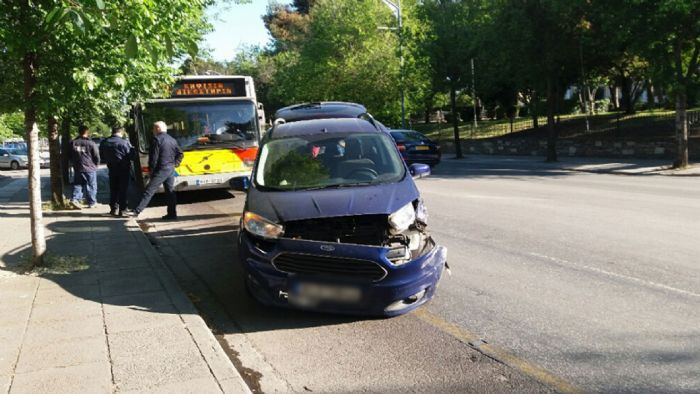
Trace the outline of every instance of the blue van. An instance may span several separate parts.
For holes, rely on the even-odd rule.
[[[303,119],[285,123],[280,122],[268,131],[262,140],[251,177],[234,178],[230,183],[233,189],[248,192],[240,227],[238,248],[248,290],[261,304],[336,313],[389,316],[406,313],[431,300],[446,265],[446,249],[436,244],[427,229],[428,215],[413,178],[428,175],[431,169],[425,164],[414,164],[409,167],[402,160],[390,135],[369,116],[361,117]]]

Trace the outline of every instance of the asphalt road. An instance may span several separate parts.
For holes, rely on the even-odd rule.
[[[235,261],[235,237],[243,196],[232,198],[227,192],[189,193],[180,207],[181,221],[169,224],[150,218],[141,222],[213,329],[254,388],[267,392],[288,390],[326,392],[367,391],[482,392],[572,390],[615,392],[700,392],[700,178],[692,177],[602,175],[556,170],[530,160],[469,160],[443,162],[431,177],[417,181],[430,211],[430,227],[437,241],[448,247],[452,275],[443,279],[436,299],[416,313],[389,320],[367,320],[262,308],[248,298],[241,286],[240,273]],[[147,210],[149,217],[160,217],[164,207]]]

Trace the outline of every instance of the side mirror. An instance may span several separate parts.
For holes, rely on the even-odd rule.
[[[229,181],[229,185],[232,190],[238,191],[245,192],[249,189],[250,185],[250,181],[249,177],[245,176],[238,176],[240,177],[235,177],[230,179]]]
[[[429,176],[431,174],[431,170],[429,165],[425,164],[417,163],[409,165],[409,171],[413,178],[421,178]]]

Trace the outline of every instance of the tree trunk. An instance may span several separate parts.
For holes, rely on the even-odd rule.
[[[688,138],[687,105],[687,95],[683,89],[676,94],[676,119],[675,124],[677,140],[677,158],[674,164],[674,167],[679,168],[684,168],[688,166]]]
[[[650,79],[646,81],[646,88],[647,104],[647,108],[652,109],[656,107],[655,98],[654,87],[652,81]]]
[[[530,114],[532,118],[533,126],[534,129],[537,129],[539,126],[537,108],[537,91],[533,90],[531,94],[531,97],[529,103],[529,108]]]
[[[595,104],[595,99],[598,88],[594,88],[586,87],[586,92],[588,96],[589,114],[591,115],[595,115],[596,111]]]
[[[546,162],[556,162],[558,158],[557,157],[556,145],[557,139],[557,129],[555,121],[556,101],[556,96],[554,92],[554,82],[550,76],[547,80],[547,126],[548,130],[547,137],[547,147]]]
[[[617,86],[615,85],[609,87],[611,99],[611,103],[615,111],[619,111],[620,107],[620,103]]]
[[[626,114],[631,115],[635,113],[634,102],[632,88],[632,82],[630,78],[625,76],[621,76],[620,78],[622,90],[622,104]]]
[[[451,104],[452,118],[454,137],[455,148],[456,158],[463,158],[461,146],[461,142],[459,132],[459,121],[457,116],[456,93],[456,87],[451,83],[450,90],[450,96]]]
[[[428,98],[426,98],[424,103],[425,105],[425,116],[424,121],[425,119],[425,124],[429,124],[430,122],[430,115],[433,109],[433,104],[435,93],[431,93]]]
[[[35,53],[29,52],[24,55],[23,62],[24,90],[24,101],[25,107],[24,111],[26,136],[28,144],[28,157],[29,161],[28,178],[29,203],[30,207],[30,223],[32,247],[31,267],[41,265],[46,251],[46,244],[42,219],[41,184],[39,162],[39,131],[36,122],[37,115],[35,91],[37,69],[37,57]]]
[[[58,123],[56,117],[52,116],[49,116],[48,121],[48,137],[49,143],[50,165],[51,202],[54,207],[61,207],[64,205],[63,184],[63,180],[60,163],[61,157],[60,152]]]
[[[656,102],[659,107],[664,107],[666,104],[665,91],[661,85],[656,85],[654,89],[654,91],[656,95]]]
[[[61,152],[61,159],[60,161],[62,177],[65,186],[68,184],[70,179],[69,169],[70,163],[70,153],[69,155],[71,137],[70,132],[71,119],[67,116],[62,119],[61,126],[61,142],[60,146]]]

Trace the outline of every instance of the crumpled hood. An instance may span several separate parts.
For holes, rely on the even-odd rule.
[[[403,180],[397,183],[368,186],[360,186],[332,189],[289,192],[262,192],[253,187],[249,190],[247,198],[247,210],[260,215],[276,222],[282,222],[315,218],[393,213],[403,206],[419,197],[418,191],[410,176],[406,176]]]

